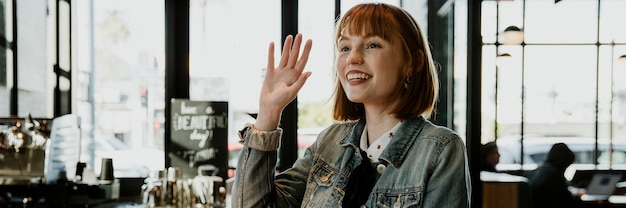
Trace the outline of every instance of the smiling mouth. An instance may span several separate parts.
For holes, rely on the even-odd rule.
[[[371,76],[363,73],[352,73],[347,75],[347,79],[348,81],[361,80],[367,80],[371,78]]]

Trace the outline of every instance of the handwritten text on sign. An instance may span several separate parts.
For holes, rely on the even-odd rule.
[[[209,106],[204,109],[200,109],[196,106],[186,106],[186,102],[181,102],[180,105],[180,115],[178,115],[176,119],[176,124],[172,127],[177,131],[188,131],[186,130],[193,131],[189,136],[189,140],[198,140],[200,141],[198,145],[200,148],[204,147],[207,141],[213,138],[213,129],[218,128],[226,128],[227,120],[227,116],[225,112],[221,115],[212,115],[214,112],[213,108]],[[204,112],[199,111],[203,110]]]

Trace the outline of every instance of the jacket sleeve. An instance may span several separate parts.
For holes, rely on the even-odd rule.
[[[231,203],[233,208],[248,207],[299,207],[302,200],[302,196],[305,190],[306,181],[308,174],[307,162],[302,161],[302,159],[298,160],[294,166],[282,173],[276,175],[277,153],[282,133],[281,129],[270,131],[259,131],[254,129],[251,125],[247,125],[244,129],[239,132],[240,142],[244,145],[240,153],[233,186]]]
[[[424,207],[470,207],[471,189],[469,169],[464,142],[455,134],[449,134],[450,139],[446,141],[443,145],[431,175],[428,181],[426,194],[424,202]]]

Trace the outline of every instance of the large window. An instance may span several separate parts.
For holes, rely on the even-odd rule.
[[[12,54],[11,46],[12,32],[13,27],[11,22],[12,18],[11,11],[9,10],[11,5],[9,5],[4,1],[0,1],[0,99],[0,109],[0,114],[5,116],[11,114],[9,109],[10,103],[9,95],[10,86],[7,86],[9,78],[9,72],[12,72]]]
[[[254,123],[254,118],[250,115],[258,112],[258,102],[260,90],[267,63],[267,51],[270,42],[274,41],[275,45],[276,58],[280,55],[281,31],[281,1],[215,1],[191,0],[190,5],[190,99],[205,101],[227,101],[229,112],[228,136],[229,160],[229,167],[235,167],[237,154],[241,146],[238,142],[237,130],[243,127],[245,123]]]
[[[615,0],[591,1],[562,1],[516,0],[512,1],[483,1],[482,35],[483,43],[482,142],[497,141],[501,149],[501,168],[513,168],[521,164],[531,167],[544,161],[542,157],[554,142],[564,142],[572,148],[579,158],[576,162],[602,168],[623,163],[624,150],[621,143],[626,143],[625,117],[624,88],[619,82],[619,75],[626,73],[625,65],[620,63],[620,56],[626,53],[626,31],[619,20],[626,17],[622,11],[626,6],[626,2]],[[523,42],[509,43],[506,34],[511,26],[519,27],[523,36]]]
[[[75,93],[75,113],[81,117],[84,153],[81,159],[88,163],[88,168],[93,168],[98,174],[102,157],[112,157],[117,177],[147,177],[150,171],[164,169],[164,88],[164,2],[151,0],[125,1],[93,0],[95,1],[77,1],[73,3],[76,21],[74,26],[75,38],[75,77],[72,82]]]
[[[0,32],[5,43],[0,48],[1,67],[0,74],[0,117],[10,116],[12,77],[18,77],[18,97],[19,116],[24,117],[29,113],[36,117],[50,117],[71,113],[80,116],[83,146],[81,158],[97,175],[102,157],[113,157],[117,177],[146,177],[152,170],[163,169],[165,164],[165,93],[165,1],[141,0],[130,1],[112,0],[72,1],[71,5],[65,1],[50,1],[18,0],[19,36],[19,74],[12,74],[13,42],[11,9],[14,1],[0,1],[0,14],[4,17],[0,23]],[[273,40],[277,58],[280,54],[282,35],[281,1],[221,1],[189,0],[189,100],[228,101],[228,138],[231,159],[228,164],[233,167],[239,146],[236,131],[246,123],[254,121],[253,115],[257,113],[259,91],[265,70],[267,46]],[[339,9],[333,8],[338,0],[298,1],[298,31],[307,39],[313,39],[313,47],[307,67],[313,74],[298,96],[298,149],[302,150],[309,146],[321,129],[332,123],[330,98],[335,85],[334,42],[333,37],[335,18],[357,3],[373,2],[366,0],[340,0]],[[414,9],[408,9],[422,26],[423,32],[427,32],[426,0],[406,3]],[[68,108],[57,112],[55,98],[61,96],[72,100],[68,102],[62,99],[60,104]],[[58,83],[60,93],[55,96],[55,63],[61,76]],[[385,3],[402,6],[402,0],[384,0]]]
[[[30,115],[41,118],[49,118],[53,116],[52,106],[54,82],[54,76],[52,66],[54,46],[54,16],[47,14],[49,10],[47,1],[26,0],[18,1],[5,0],[0,2],[0,117],[16,116],[23,117]],[[17,102],[17,112],[11,112],[12,100],[12,95],[20,98]],[[14,66],[20,67],[18,71],[14,74]]]
[[[333,40],[334,34],[335,10],[333,0],[325,0],[321,1],[299,1],[299,27],[298,29],[305,37],[313,40],[313,46],[306,69],[313,73],[299,93],[298,98],[298,146],[299,156],[303,155],[303,150],[314,142],[318,133],[332,122],[332,108],[331,95],[335,85],[334,48]]]

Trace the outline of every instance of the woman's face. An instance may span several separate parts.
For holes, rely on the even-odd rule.
[[[371,105],[380,105],[387,106],[395,102],[390,99],[398,86],[402,86],[405,83],[400,83],[402,75],[403,59],[402,51],[400,46],[385,40],[378,36],[366,36],[356,35],[344,32],[338,42],[337,71],[339,79],[347,97],[351,101],[357,103],[362,103],[366,106]],[[350,31],[347,28],[343,31]]]

